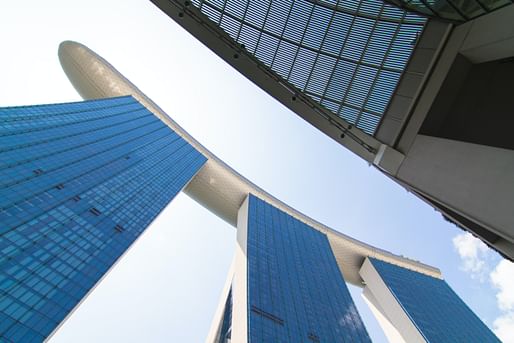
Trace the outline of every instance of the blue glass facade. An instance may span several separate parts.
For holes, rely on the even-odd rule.
[[[393,295],[427,342],[436,343],[471,342],[482,343],[501,342],[490,330],[467,306],[449,286],[445,281],[382,261],[373,258],[369,258],[372,264]]]
[[[238,45],[280,78],[330,111],[369,134],[373,134],[377,128],[426,22],[426,18],[405,11],[381,0],[294,0],[272,1],[242,0],[193,0],[192,4],[229,35]],[[181,5],[182,1],[170,0]]]
[[[0,111],[0,342],[28,342],[41,341],[46,338],[195,174],[207,159],[131,97],[120,97],[109,99],[51,105],[3,108]]]
[[[371,342],[353,302],[334,257],[327,236],[254,196],[249,196],[247,249],[248,269],[248,339],[250,343],[268,342]]]

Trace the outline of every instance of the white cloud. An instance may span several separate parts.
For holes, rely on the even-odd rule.
[[[496,295],[499,308],[504,311],[514,311],[514,264],[506,260],[501,260],[498,264],[494,270],[490,273],[490,279],[494,287],[500,291]]]
[[[505,343],[514,343],[514,313],[512,311],[508,313],[499,317],[494,321],[493,325],[495,334]]]
[[[494,330],[497,335],[503,342],[510,343],[514,343],[514,264],[506,260],[501,260],[490,275],[490,280],[493,286],[498,289],[498,293],[496,295],[498,307],[505,313],[496,319],[493,324]]]
[[[453,244],[463,262],[462,269],[467,272],[470,272],[473,278],[479,278],[482,282],[484,279],[485,273],[487,269],[486,259],[490,249],[481,241],[468,233],[463,233],[453,237]]]
[[[463,233],[454,237],[452,241],[454,246],[462,260],[462,270],[469,272],[472,278],[478,278],[482,283],[486,280],[485,276],[489,273],[489,280],[491,284],[497,291],[496,295],[498,308],[501,313],[493,322],[493,329],[496,335],[505,343],[514,343],[514,264],[506,260],[502,260],[493,268],[496,259],[494,259],[490,249],[481,241],[468,233]]]

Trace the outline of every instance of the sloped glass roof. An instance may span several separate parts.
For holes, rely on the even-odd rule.
[[[283,79],[335,114],[369,134],[374,134],[424,26],[426,19],[402,10],[379,0],[317,0],[281,0],[277,1],[249,0],[193,0],[192,4],[219,26],[246,50]]]

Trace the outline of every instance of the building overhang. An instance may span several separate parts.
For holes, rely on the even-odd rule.
[[[59,48],[59,58],[64,71],[79,94],[85,99],[94,99],[127,95],[131,95],[158,117],[179,135],[209,159],[184,190],[189,196],[227,222],[235,227],[237,223],[237,213],[245,198],[251,193],[314,228],[326,234],[330,243],[341,271],[346,281],[363,288],[363,284],[359,271],[366,257],[372,257],[435,277],[442,278],[441,273],[437,268],[406,258],[372,246],[343,234],[320,223],[292,208],[274,197],[245,178],[213,154],[191,136],[174,121],[159,107],[104,59],[82,44],[70,41],[64,41]]]
[[[343,118],[336,115],[309,96],[279,76],[229,36],[226,32],[213,22],[190,2],[159,0],[150,0],[160,9],[192,35],[227,63],[300,117],[343,146],[366,161],[372,163],[380,143],[377,139],[361,130]]]

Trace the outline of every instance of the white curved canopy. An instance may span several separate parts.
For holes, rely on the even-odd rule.
[[[334,230],[306,216],[285,204],[260,188],[239,174],[229,166],[219,159],[192,137],[175,122],[159,107],[104,59],[82,44],[66,40],[59,45],[59,58],[64,71],[79,94],[85,99],[93,99],[120,96],[131,95],[205,156],[209,159],[184,190],[184,192],[215,214],[232,225],[236,226],[238,210],[249,193],[253,194],[312,227],[326,234],[330,243],[341,271],[346,281],[358,286],[363,287],[359,271],[364,261],[365,257],[370,256],[438,278],[442,278],[440,271],[436,268],[389,252],[366,244]]]

